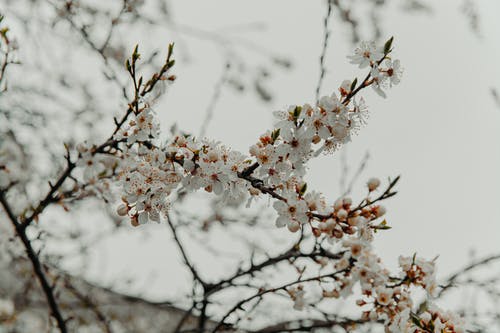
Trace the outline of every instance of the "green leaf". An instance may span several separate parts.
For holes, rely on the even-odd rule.
[[[280,129],[278,129],[280,128],[276,129],[271,133],[271,137],[274,144],[274,142],[279,137],[280,133]]]
[[[415,315],[411,315],[413,316],[411,317],[413,322],[416,326],[421,327],[420,320]]]
[[[304,183],[300,189],[299,191],[299,195],[302,196],[304,195],[307,190],[307,183]]]
[[[375,226],[374,225],[375,230],[388,230],[392,228],[388,224],[387,226],[387,221],[384,219],[381,223]]]
[[[350,88],[351,93],[355,88],[357,84],[358,81],[357,76],[352,83],[350,87]]]
[[[140,54],[138,52],[138,45],[136,45],[133,52],[132,57],[132,64],[135,64],[136,60],[138,60],[140,58]]]
[[[393,36],[385,43],[384,48],[384,54],[387,55],[391,50],[392,45],[394,37]]]
[[[293,112],[293,117],[296,121],[297,120],[301,113],[302,109],[302,107],[300,106],[296,106]]]

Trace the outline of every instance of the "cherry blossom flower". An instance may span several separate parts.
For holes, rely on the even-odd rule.
[[[359,68],[364,68],[368,66],[373,62],[377,61],[383,57],[383,52],[381,48],[377,47],[375,43],[370,41],[363,41],[354,51],[354,55],[348,57],[351,63],[359,66]]]
[[[389,78],[390,86],[399,84],[403,73],[403,69],[400,64],[400,60],[392,60],[388,59],[384,62],[387,67],[387,75]]]
[[[305,290],[304,290],[302,285],[298,285],[298,286],[290,288],[287,291],[290,296],[294,302],[294,304],[293,308],[300,311],[303,310],[306,304],[305,299]]]
[[[83,175],[85,182],[95,182],[99,174],[105,170],[105,166],[100,163],[100,156],[96,156],[90,150],[83,153],[76,163],[77,166],[82,167],[84,171]]]
[[[276,226],[281,228],[288,225],[292,223],[292,226],[294,226],[295,222],[301,224],[307,223],[309,219],[307,215],[308,207],[306,201],[293,195],[287,198],[287,202],[280,201],[276,201],[273,205],[278,214],[278,217],[276,221]]]
[[[380,180],[377,178],[370,178],[367,183],[368,190],[371,192],[376,190],[380,185]]]
[[[394,292],[393,289],[381,286],[376,289],[377,297],[377,303],[381,305],[387,306],[388,305],[393,301],[392,297]]]

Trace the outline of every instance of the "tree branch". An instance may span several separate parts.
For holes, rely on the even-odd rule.
[[[4,190],[0,190],[0,202],[14,227],[17,235],[21,240],[25,248],[27,255],[31,262],[35,273],[41,285],[44,292],[53,317],[54,317],[61,333],[66,333],[67,331],[66,324],[53,292],[53,288],[49,283],[37,254],[33,248],[29,239],[26,234],[25,228],[23,224],[19,223],[9,204],[6,199]]]

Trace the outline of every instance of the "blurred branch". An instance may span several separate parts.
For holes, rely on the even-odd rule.
[[[182,243],[179,238],[177,231],[176,226],[173,224],[171,215],[167,215],[166,220],[171,231],[176,244],[181,253],[182,256],[185,264],[189,269],[193,276],[194,280],[198,281],[202,286],[207,286],[208,284],[202,279],[192,263],[188,257],[185,249]]]
[[[490,90],[492,97],[497,107],[500,109],[500,97],[496,89],[492,87]]]
[[[477,268],[487,265],[500,259],[500,254],[495,254],[474,262],[462,268],[447,278],[445,283],[441,285],[442,288],[437,295],[438,299],[440,297],[452,287],[455,286],[455,282],[461,277],[467,273]]]
[[[208,106],[205,112],[205,117],[201,125],[199,136],[201,139],[205,136],[208,126],[213,117],[214,111],[217,103],[220,98],[221,93],[224,85],[227,80],[228,73],[231,66],[230,62],[226,62],[222,71],[221,75],[219,79],[215,84],[212,96]]]
[[[66,321],[63,317],[55,296],[53,286],[50,285],[38,256],[38,254],[34,249],[24,227],[18,220],[6,199],[4,190],[0,188],[0,201],[7,215],[15,229],[17,235],[21,240],[25,248],[26,253],[32,264],[35,273],[41,285],[44,292],[53,317],[56,321],[59,329],[61,333],[67,333]]]
[[[319,103],[320,93],[322,82],[324,78],[326,71],[325,64],[325,60],[326,52],[330,35],[330,31],[328,25],[332,11],[332,0],[327,0],[327,12],[323,24],[323,30],[324,34],[322,50],[320,56],[319,60],[320,64],[320,73],[316,89],[316,103]]]
[[[477,37],[481,37],[481,33],[480,22],[479,12],[477,6],[477,2],[470,0],[464,0],[462,4],[460,9],[461,11],[468,21],[470,29],[476,36]]]
[[[336,326],[342,327],[344,330],[349,331],[349,327],[352,327],[369,323],[371,322],[364,320],[360,319],[340,318],[336,318],[329,320],[291,320],[268,326],[249,332],[252,333],[267,333],[290,332],[312,332],[319,331],[322,329],[332,328]]]
[[[234,275],[213,285],[213,288],[209,290],[209,295],[231,285],[238,278],[248,275],[253,276],[257,272],[267,267],[275,267],[279,262],[294,260],[300,258],[309,258],[316,260],[320,258],[339,259],[342,257],[343,253],[332,253],[325,249],[320,247],[308,253],[305,253],[298,250],[299,246],[295,245],[287,251],[277,256],[271,257],[264,261],[258,264],[252,263],[248,269],[244,270],[239,269]]]
[[[342,269],[344,270],[339,270],[332,273],[325,274],[309,278],[305,278],[290,282],[277,287],[266,289],[260,290],[255,294],[246,298],[241,300],[237,303],[228,311],[223,315],[221,319],[212,331],[212,333],[216,332],[223,327],[229,324],[225,322],[229,317],[229,316],[238,310],[243,309],[243,305],[257,298],[258,299],[262,298],[265,294],[273,293],[281,290],[285,290],[289,287],[293,286],[297,284],[315,281],[320,281],[324,279],[330,278],[334,278],[338,275],[347,271],[347,269]]]
[[[67,179],[71,178],[72,171],[76,168],[76,163],[71,161],[69,150],[66,146],[66,153],[65,157],[67,164],[65,169],[54,184],[49,182],[50,189],[46,195],[28,216],[23,215],[18,219],[7,201],[6,197],[7,189],[0,189],[0,202],[14,227],[17,235],[21,240],[44,292],[50,308],[52,316],[56,319],[59,329],[63,333],[67,332],[66,321],[63,317],[55,296],[53,292],[53,288],[49,283],[37,253],[34,249],[26,233],[27,228],[50,204],[61,201],[63,193],[57,194]],[[141,87],[142,77],[137,83],[135,75],[135,61],[140,57],[136,49],[132,58],[132,64],[127,66],[130,73],[134,81],[135,95],[134,101],[131,102],[128,109],[120,121],[115,120],[116,127],[112,135],[102,144],[94,149],[93,153],[103,153],[115,147],[118,143],[114,136],[126,121],[131,113],[135,111],[139,112],[139,99],[150,93],[158,82],[164,79],[163,76],[175,63],[171,58],[173,51],[173,45],[170,45],[165,63],[159,72],[153,74],[152,78]]]
[[[352,41],[352,43],[357,43],[360,39],[360,37],[358,29],[359,24],[357,20],[352,17],[351,9],[346,7],[342,4],[341,4],[339,0],[329,0],[329,3],[332,3],[338,11],[343,22],[347,24],[351,27]]]
[[[354,173],[349,182],[348,185],[343,194],[344,197],[350,193],[351,193],[353,185],[359,178],[362,173],[366,167],[367,164],[370,157],[369,153],[367,150],[362,158],[355,173]],[[348,169],[347,164],[345,161],[343,170],[347,170],[343,172],[345,173],[344,174],[347,179],[347,171]],[[342,189],[345,186],[341,186]]]
[[[64,276],[64,287],[70,292],[78,299],[79,299],[86,308],[90,309],[95,315],[98,321],[103,326],[105,333],[113,333],[110,323],[108,319],[104,313],[99,309],[97,304],[92,300],[90,296],[85,293],[80,291],[73,285],[69,276]]]

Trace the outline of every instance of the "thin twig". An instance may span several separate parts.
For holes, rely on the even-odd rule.
[[[461,276],[468,272],[477,268],[481,266],[486,265],[494,261],[500,260],[500,254],[495,254],[474,262],[464,267],[453,274],[446,279],[446,283],[442,287],[442,288],[437,295],[437,297],[440,297],[448,290],[453,286],[455,281]]]
[[[326,52],[330,35],[329,26],[329,22],[332,11],[332,4],[331,0],[327,0],[327,13],[324,19],[323,30],[324,28],[324,36],[322,49],[321,54],[319,59],[320,65],[320,74],[317,85],[316,90],[316,103],[319,103],[319,97],[322,84],[326,71],[325,64],[325,60]]]
[[[74,296],[80,300],[84,306],[88,308],[94,313],[98,320],[102,325],[106,333],[112,333],[113,331],[109,322],[104,313],[99,309],[97,304],[87,295],[79,291],[70,281],[69,277],[66,277],[64,285],[67,290],[71,292]]]
[[[222,88],[227,80],[227,76],[229,72],[230,67],[230,63],[228,61],[225,65],[221,75],[214,87],[213,93],[209,104],[205,112],[205,117],[201,125],[199,136],[201,139],[205,136],[208,126],[213,117],[216,105],[219,99],[222,92]]]
[[[209,285],[201,278],[201,277],[188,257],[183,245],[179,238],[176,228],[172,222],[171,216],[167,214],[166,219],[167,223],[171,231],[177,246],[179,249],[183,258],[184,262],[187,266],[192,274],[194,279],[198,281],[203,286]]]
[[[212,331],[212,333],[216,332],[221,328],[226,325],[225,320],[233,313],[239,309],[242,309],[243,305],[257,298],[260,298],[266,294],[276,292],[282,290],[286,290],[287,288],[297,284],[309,282],[314,281],[320,281],[326,278],[334,278],[338,275],[347,271],[349,269],[344,269],[335,272],[314,277],[309,278],[301,279],[276,287],[259,291],[259,292],[240,301],[235,305],[225,314]]]

